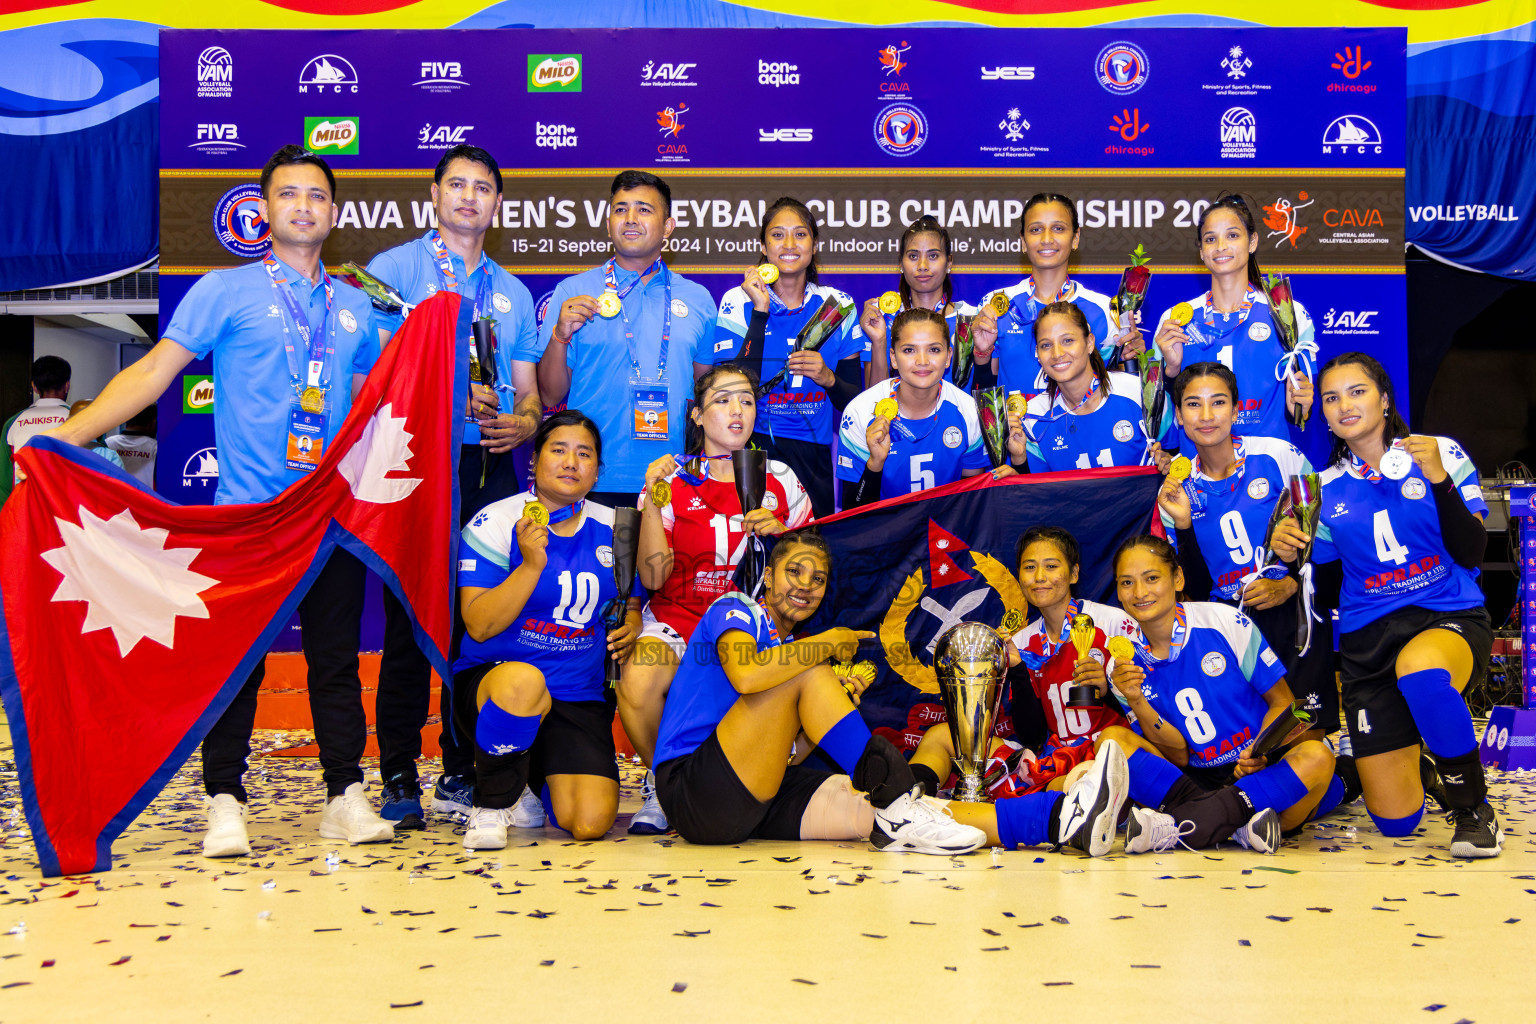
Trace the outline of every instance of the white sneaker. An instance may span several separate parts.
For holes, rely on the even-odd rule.
[[[1191,820],[1179,824],[1171,815],[1158,812],[1149,808],[1132,807],[1126,826],[1125,854],[1140,854],[1150,852],[1165,852],[1181,845],[1191,850],[1182,838],[1193,832],[1196,826]]]
[[[203,856],[213,858],[241,856],[251,854],[246,824],[247,807],[230,794],[222,793],[214,797],[204,796],[204,804],[208,823],[203,842]]]
[[[632,816],[628,829],[629,834],[644,835],[662,835],[669,831],[669,827],[665,812],[660,807],[655,788],[655,777],[653,772],[648,771],[642,784],[641,793],[643,800],[642,807]]]
[[[343,839],[353,844],[390,841],[395,838],[394,823],[382,818],[376,813],[367,797],[362,783],[354,782],[347,787],[343,795],[330,799],[325,808],[319,828],[321,838]]]
[[[986,834],[977,828],[957,822],[948,812],[923,799],[923,789],[919,784],[886,807],[874,809],[875,824],[869,840],[878,849],[890,852],[911,852],[939,855],[957,855],[972,852],[986,842]]]
[[[546,825],[546,816],[542,801],[538,796],[532,793],[531,788],[525,787],[522,796],[510,811],[510,826],[520,828],[540,828]]]
[[[1079,849],[1093,857],[1101,857],[1108,853],[1114,841],[1120,811],[1128,797],[1128,771],[1126,755],[1117,744],[1106,742],[1089,763],[1092,767],[1065,795],[1058,817],[1058,833],[1054,840],[1058,846],[1065,845]]]
[[[1256,814],[1243,826],[1233,833],[1231,838],[1244,848],[1265,854],[1274,854],[1279,848],[1282,838],[1278,817],[1273,809],[1266,808]]]
[[[515,808],[488,808],[475,806],[471,810],[463,842],[464,848],[474,850],[500,850],[506,847],[508,840],[508,824],[514,820]]]

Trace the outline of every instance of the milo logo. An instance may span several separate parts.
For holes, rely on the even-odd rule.
[[[313,152],[323,154],[357,154],[359,150],[359,119],[355,117],[335,118],[306,117],[305,122],[306,147]]]
[[[183,375],[183,414],[212,413],[214,402],[214,386],[212,377],[204,375]]]
[[[530,54],[528,58],[528,92],[582,92],[582,58],[580,54]]]

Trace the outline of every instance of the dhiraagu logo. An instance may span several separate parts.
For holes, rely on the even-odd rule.
[[[321,156],[336,155],[355,155],[359,153],[359,117],[306,117],[304,123],[304,135],[307,149]]]
[[[211,414],[214,410],[214,386],[212,377],[205,375],[183,375],[183,414]]]
[[[527,59],[528,69],[528,92],[582,92],[582,56],[578,54],[530,54]]]

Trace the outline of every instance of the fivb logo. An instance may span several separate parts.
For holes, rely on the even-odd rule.
[[[769,62],[758,59],[758,83],[778,87],[801,84],[797,65],[785,62]]]
[[[455,61],[421,61],[420,66],[420,78],[412,84],[426,92],[437,93],[447,93],[456,91],[469,84],[463,77],[462,63]]]
[[[806,128],[793,128],[759,129],[759,141],[765,143],[788,142],[813,142],[813,128]]]
[[[304,67],[299,76],[299,92],[303,95],[312,91],[318,94],[339,94],[345,89],[353,93],[358,92],[358,75],[349,61],[335,54],[323,54],[310,60]]]
[[[196,141],[189,144],[189,148],[194,148],[208,155],[223,155],[245,146],[239,139],[238,126],[233,123],[199,123],[196,129]]]
[[[197,98],[230,98],[232,94],[232,75],[233,69],[232,58],[227,49],[219,46],[211,46],[204,49],[197,58]]]

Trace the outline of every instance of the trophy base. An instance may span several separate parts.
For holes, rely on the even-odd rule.
[[[986,793],[981,776],[977,775],[962,775],[954,789],[952,799],[956,801],[970,803],[988,803],[993,802],[992,798]]]

